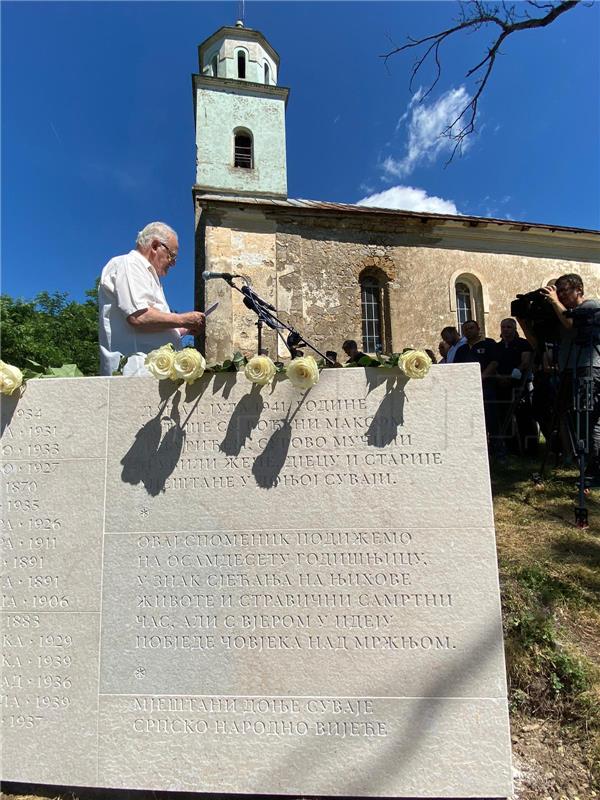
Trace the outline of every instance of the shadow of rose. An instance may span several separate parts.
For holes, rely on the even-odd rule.
[[[398,432],[398,428],[404,424],[404,413],[405,393],[404,389],[408,380],[404,374],[393,374],[385,376],[379,375],[374,371],[366,370],[369,392],[376,388],[385,382],[385,394],[372,419],[366,434],[368,445],[380,448],[384,447],[394,442]]]
[[[0,406],[0,436],[3,434],[6,428],[11,422],[19,400],[21,396],[26,391],[24,386],[20,391],[18,390],[11,395],[2,395]]]
[[[252,467],[252,473],[259,487],[269,489],[276,485],[279,474],[285,463],[291,440],[292,429],[290,420],[285,419],[281,427],[274,432],[263,451],[257,456]]]
[[[292,434],[292,421],[302,406],[311,389],[307,389],[294,410],[290,415],[291,407],[280,427],[275,430],[264,448],[255,459],[252,469],[252,473],[258,486],[262,488],[271,489],[277,485],[279,475],[285,463],[291,442]]]
[[[221,373],[215,373],[213,381],[213,394],[215,394],[222,390],[222,397],[227,400],[233,388],[236,384],[236,372],[223,372]]]
[[[120,462],[122,466],[121,478],[123,482],[133,485],[142,484],[150,496],[156,496],[165,490],[166,481],[175,469],[181,454],[185,439],[185,433],[180,421],[179,403],[182,397],[176,386],[170,415],[164,415],[168,399],[164,398],[159,413],[139,430],[131,447]]]
[[[250,392],[242,397],[237,404],[230,418],[225,436],[219,447],[222,453],[229,456],[238,456],[258,423],[264,407],[264,402],[258,385],[253,384]]]

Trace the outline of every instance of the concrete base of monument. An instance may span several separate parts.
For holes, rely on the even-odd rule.
[[[501,798],[512,794],[510,745],[494,533],[479,373],[473,365],[433,368],[425,380],[409,381],[397,371],[369,369],[327,370],[313,389],[300,393],[285,379],[261,389],[235,374],[207,375],[191,387],[145,379],[103,378],[30,382],[23,396],[3,403],[3,616],[2,773],[6,781],[34,784],[241,795],[434,798]]]

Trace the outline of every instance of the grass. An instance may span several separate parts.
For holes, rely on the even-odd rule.
[[[576,474],[574,470],[553,470],[540,487],[530,477],[538,468],[537,463],[514,460],[508,467],[493,470],[492,477],[502,598],[511,711],[542,720],[555,720],[580,742],[587,764],[596,786],[600,785],[600,492],[594,489],[589,497],[589,529],[575,528]]]

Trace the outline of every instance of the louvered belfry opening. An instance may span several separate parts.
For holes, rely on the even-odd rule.
[[[234,166],[249,169],[253,169],[253,156],[252,137],[247,133],[236,133],[234,143]]]

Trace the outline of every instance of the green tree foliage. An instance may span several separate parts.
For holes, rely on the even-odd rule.
[[[99,369],[98,321],[97,287],[86,292],[87,300],[82,303],[68,300],[68,292],[41,292],[32,300],[14,299],[7,295],[0,296],[1,356],[4,361],[23,369],[27,367],[26,359],[30,359],[45,367],[58,367],[65,363],[75,363],[85,375],[98,375]]]

